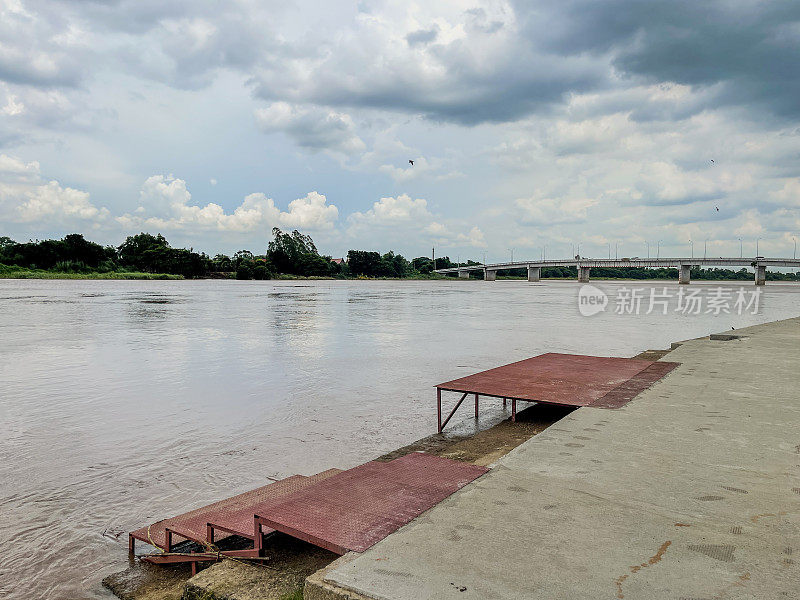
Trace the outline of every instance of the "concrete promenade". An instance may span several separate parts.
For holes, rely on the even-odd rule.
[[[800,598],[800,318],[725,332],[748,337],[726,341],[706,339],[687,341],[663,359],[683,364],[620,410],[581,408],[508,454],[487,474],[360,555],[346,555],[306,584],[306,599],[375,598],[390,600],[457,599],[604,599],[635,600],[773,599]]]

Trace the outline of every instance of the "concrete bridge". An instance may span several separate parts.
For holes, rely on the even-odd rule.
[[[512,269],[527,269],[528,281],[535,282],[540,280],[542,269],[550,267],[577,267],[578,281],[584,283],[589,281],[590,269],[595,268],[629,268],[633,267],[656,268],[678,268],[680,284],[690,284],[690,268],[695,267],[753,267],[755,285],[765,285],[767,267],[800,267],[800,259],[755,257],[721,258],[667,258],[645,259],[640,258],[598,259],[582,258],[558,260],[530,261],[521,261],[456,267],[436,270],[440,274],[458,273],[459,278],[468,278],[471,271],[483,271],[485,281],[495,281],[498,271]]]

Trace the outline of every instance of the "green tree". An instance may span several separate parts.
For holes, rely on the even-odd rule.
[[[266,256],[268,261],[277,273],[282,273],[309,276],[326,276],[332,274],[335,270],[329,257],[324,257],[320,255],[311,237],[294,230],[291,234],[285,233],[278,228],[273,228],[273,239],[269,244]]]
[[[357,276],[361,275],[369,277],[374,277],[379,275],[381,263],[381,255],[377,252],[358,250],[350,250],[348,253],[348,265],[352,275]]]

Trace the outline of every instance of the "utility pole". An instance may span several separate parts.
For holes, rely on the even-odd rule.
[[[658,240],[657,245],[657,259],[660,258],[660,248],[661,240]]]
[[[620,243],[618,240],[615,245],[615,259],[618,260],[619,258],[619,253],[618,251]]]
[[[738,239],[740,242],[740,258],[744,257],[743,256],[743,243],[742,238],[738,238]]]
[[[511,259],[511,263],[515,262],[514,261],[513,254],[514,254],[514,250],[513,248],[509,248]]]
[[[487,252],[485,251],[483,251],[483,262],[484,266],[486,266],[486,262]]]
[[[433,267],[432,272],[435,271],[436,267],[435,256],[435,248],[432,248],[432,263]]]

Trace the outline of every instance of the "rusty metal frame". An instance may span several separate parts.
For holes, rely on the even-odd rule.
[[[442,433],[444,428],[450,420],[467,396],[473,392],[441,387],[437,386],[437,429],[438,433]],[[441,395],[442,391],[449,391],[463,394],[446,419],[442,423],[442,404]],[[516,423],[517,405],[517,400],[534,404],[538,403],[547,404],[550,403],[536,400],[513,398],[498,396],[491,394],[480,394],[480,396],[503,399],[503,409],[505,410],[507,406],[507,400],[511,399],[512,409],[511,421]],[[475,409],[474,416],[476,420],[479,416],[479,394],[474,392],[474,402]]]
[[[264,525],[274,530],[278,531],[295,538],[309,543],[334,553],[341,556],[349,552],[348,548],[339,545],[328,541],[322,538],[307,533],[299,529],[282,524],[271,520],[267,518],[254,515],[254,522],[257,540],[261,538],[261,526]],[[261,541],[256,541],[259,548],[259,552],[261,549]]]

